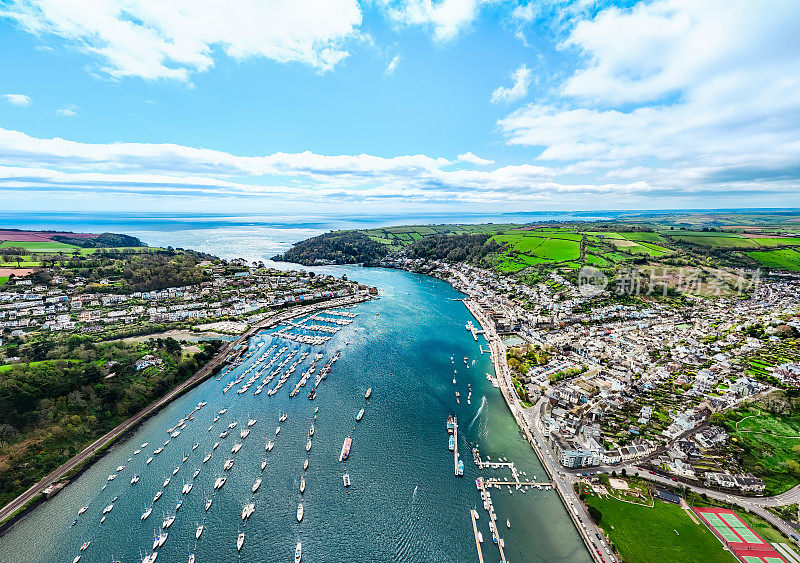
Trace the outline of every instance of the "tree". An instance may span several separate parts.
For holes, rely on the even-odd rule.
[[[588,512],[593,521],[597,524],[601,523],[602,518],[602,514],[600,510],[593,506],[589,505],[588,508]]]
[[[725,415],[720,412],[715,412],[710,415],[709,422],[713,425],[722,426],[725,422]]]

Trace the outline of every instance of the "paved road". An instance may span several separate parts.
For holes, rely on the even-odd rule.
[[[171,391],[100,438],[95,441],[67,462],[53,471],[18,497],[0,509],[0,523],[45,490],[46,487],[55,482],[93,455],[111,441],[116,439],[189,389],[201,382],[217,367],[223,363],[233,349],[247,340],[259,330],[272,327],[285,321],[317,310],[362,302],[371,298],[366,294],[355,295],[339,298],[329,301],[295,307],[270,315],[252,327],[235,341],[226,343],[212,359],[191,377],[177,386]]]

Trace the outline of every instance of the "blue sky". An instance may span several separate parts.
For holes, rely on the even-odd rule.
[[[692,0],[623,3],[553,0],[532,3],[495,0],[332,0],[212,1],[95,0],[10,0],[0,5],[0,184],[6,209],[267,212],[272,210],[489,212],[529,210],[800,206],[800,43],[794,31],[800,16],[798,3]]]

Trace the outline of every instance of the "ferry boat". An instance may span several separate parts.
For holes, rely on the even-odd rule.
[[[210,498],[206,500],[205,507],[205,511],[208,511],[212,504],[212,499]]]
[[[371,397],[372,393],[372,387],[368,388],[365,394],[365,399],[369,399]]]
[[[152,512],[152,507],[149,507],[143,512],[140,519],[143,520],[147,519]]]
[[[196,532],[196,534],[195,535],[197,540],[201,536],[204,530],[204,526],[201,524],[197,527]]]
[[[298,522],[301,522],[303,518],[303,505],[304,504],[300,503],[298,505],[296,517]]]
[[[140,478],[141,477],[137,474],[135,474],[131,479],[131,484],[135,484],[139,482]]]
[[[240,532],[237,539],[237,551],[240,551],[242,547],[244,542],[245,536],[243,532]]]
[[[153,500],[154,502],[158,501],[161,497],[163,493],[163,491],[158,491],[155,495]]]
[[[304,475],[303,477],[302,475],[299,489],[301,495],[304,493],[306,486]]]
[[[343,476],[343,481],[344,487],[350,487],[351,483],[349,475],[346,472]]]
[[[234,460],[230,459],[226,461],[224,465],[224,470],[229,470],[233,467],[234,463]]]
[[[309,438],[306,445],[306,451],[309,452],[312,446],[312,442],[311,438]]]
[[[352,443],[352,438],[349,436],[347,436],[344,441],[340,455],[339,461],[345,461],[349,456],[350,450]]]
[[[362,407],[358,413],[356,417],[356,421],[359,422],[360,422],[363,417],[365,411]]]
[[[175,515],[171,515],[164,519],[162,523],[162,528],[165,529],[169,528],[174,522],[175,520]]]
[[[300,563],[301,561],[302,547],[302,543],[301,542],[297,542],[296,546],[295,555],[294,559],[295,563]]]
[[[262,480],[261,478],[257,478],[252,487],[252,492],[255,493],[258,489],[260,486],[262,482]]]

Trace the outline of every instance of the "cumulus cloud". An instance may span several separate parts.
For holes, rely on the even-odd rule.
[[[401,55],[395,55],[387,66],[385,70],[385,76],[389,76],[393,75],[397,68],[399,64],[401,59]]]
[[[214,65],[214,54],[218,49],[237,60],[260,57],[283,63],[296,62],[308,65],[320,71],[329,71],[348,54],[345,42],[356,35],[363,16],[357,0],[333,0],[322,2],[311,0],[275,0],[268,2],[254,2],[250,0],[232,0],[222,3],[212,0],[178,0],[172,3],[153,0],[98,0],[75,2],[60,0],[12,0],[0,7],[0,16],[13,21],[19,28],[37,36],[58,37],[101,60],[99,71],[113,78],[133,76],[149,79],[171,79],[188,81],[192,73],[205,71]]]
[[[777,1],[756,4],[742,0],[662,0],[625,9],[607,8],[592,18],[581,19],[573,28],[562,46],[582,56],[583,64],[562,83],[557,96],[546,103],[529,104],[499,121],[499,126],[510,144],[537,147],[540,161],[593,162],[596,170],[611,162],[608,178],[632,178],[688,190],[696,189],[697,184],[727,186],[736,183],[758,189],[783,189],[787,181],[797,185],[800,175],[796,157],[800,152],[800,42],[795,40],[795,22],[800,19],[800,4]]]
[[[519,100],[527,96],[528,91],[528,87],[531,81],[532,76],[532,72],[524,63],[512,73],[512,87],[499,87],[492,92],[491,100],[494,104],[503,102],[508,103]]]
[[[473,153],[468,151],[468,152],[458,155],[457,158],[460,161],[480,166],[494,164],[495,161],[482,158],[478,156]]]
[[[380,4],[391,19],[398,24],[409,26],[413,25],[431,27],[435,41],[446,42],[455,39],[465,30],[471,26],[479,14],[481,4],[487,2],[476,0],[443,0],[436,2],[432,0],[380,0]]]
[[[78,115],[76,111],[77,107],[73,105],[70,105],[63,108],[58,109],[56,113],[63,117],[74,117]]]
[[[28,96],[23,94],[6,94],[3,96],[7,102],[13,105],[22,107],[30,105],[32,103],[32,99]]]

